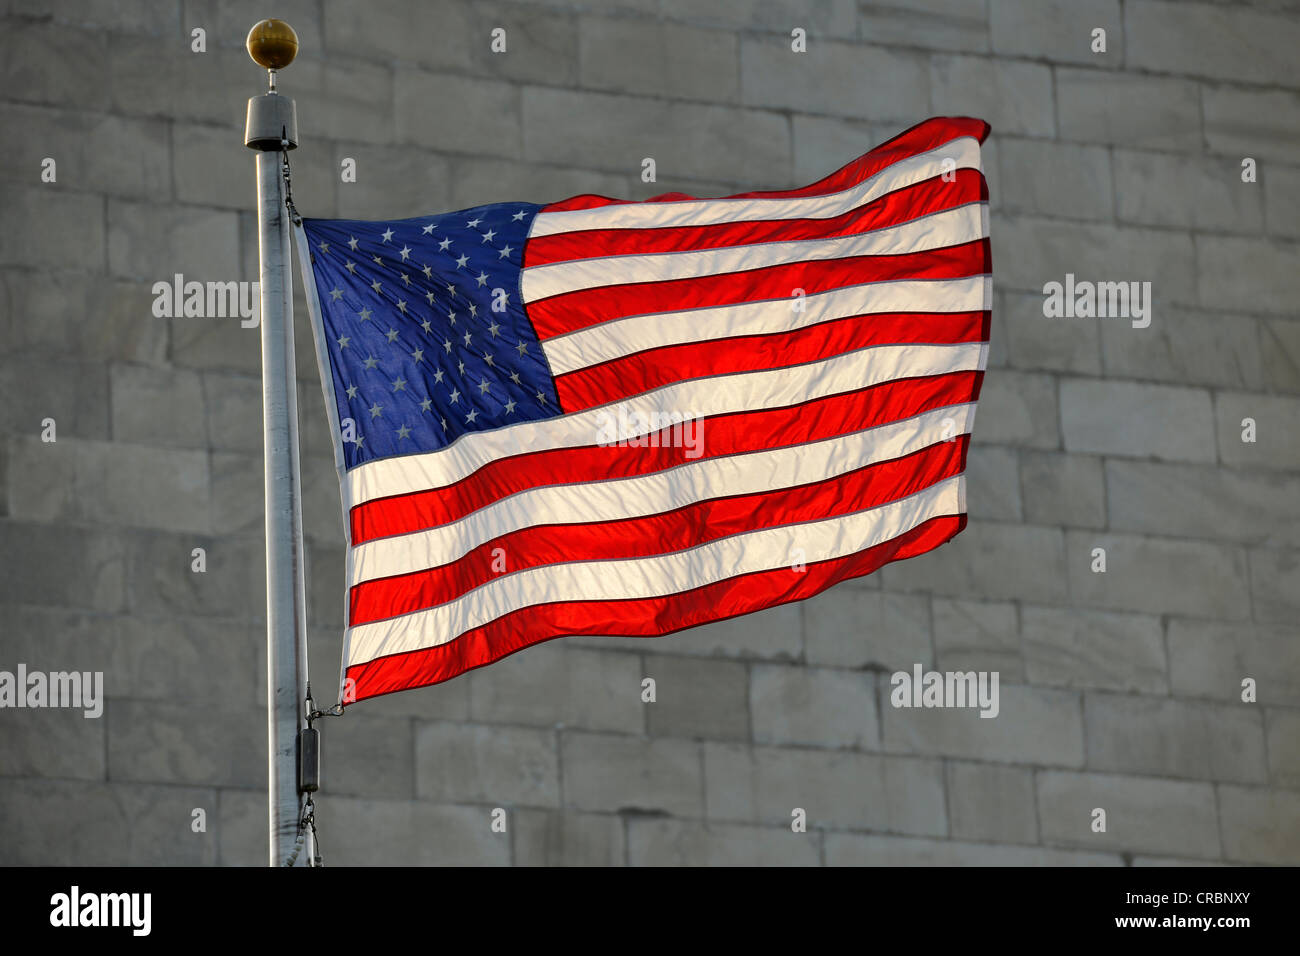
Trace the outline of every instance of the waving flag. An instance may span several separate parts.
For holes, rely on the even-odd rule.
[[[979,151],[990,127],[975,118],[938,118],[921,123],[808,188],[702,200],[674,193],[637,203],[586,195],[548,205],[504,203],[390,222],[303,220],[298,237],[340,477],[348,548],[344,702],[446,680],[532,644],[562,635],[658,635],[812,596],[834,584],[939,546],[965,527],[964,462],[987,353],[991,283],[986,191]]]

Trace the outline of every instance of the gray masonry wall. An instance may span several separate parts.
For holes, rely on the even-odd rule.
[[[585,191],[639,199],[674,189],[703,196],[807,184],[930,114],[987,118],[995,287],[991,357],[970,458],[969,528],[949,545],[799,604],[657,640],[584,638],[553,642],[440,686],[365,702],[324,726],[326,783],[318,813],[327,864],[1300,864],[1300,58],[1300,3],[1137,0],[617,0],[609,3],[136,0],[114,3],[2,0],[0,72],[0,669],[104,671],[106,702],[99,720],[72,710],[0,709],[0,864],[263,864],[266,852],[259,333],[234,319],[154,318],[152,284],[164,280],[256,280],[253,155],[241,145],[244,104],[264,83],[241,44],[250,25],[273,12],[296,27],[303,49],[280,83],[298,102],[302,146],[292,155],[296,200],[306,216],[398,218],[502,200],[552,201]],[[342,529],[325,416],[300,288],[297,313],[312,663],[321,699],[336,681],[342,629]],[[890,707],[889,673],[914,666],[999,671],[1001,715]],[[1092,281],[1150,281],[1153,321],[1044,318],[1043,285],[1069,274]],[[492,28],[507,30],[508,53],[489,52]],[[658,183],[640,182],[642,158],[656,158]],[[640,702],[644,676],[657,680],[658,702]],[[807,30],[808,52],[791,52],[792,29]],[[791,832],[792,809],[807,810],[808,832]],[[507,810],[507,833],[490,830],[494,807]],[[340,182],[343,159],[356,160],[357,182]],[[57,182],[41,182],[42,159],[56,160]],[[193,29],[206,30],[207,52],[191,52]],[[190,571],[196,547],[207,551],[206,573]],[[1091,51],[1093,29],[1106,30],[1106,53]],[[1242,182],[1243,158],[1256,161],[1257,182]],[[1106,573],[1093,572],[1093,548],[1106,549]]]

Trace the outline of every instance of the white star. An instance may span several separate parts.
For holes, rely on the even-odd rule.
[[[456,289],[454,285],[449,283],[447,286],[448,294],[450,297],[454,297],[456,293]]]
[[[341,350],[347,347],[350,341],[350,337],[342,336],[336,340]]]
[[[542,391],[539,390],[536,394],[537,400],[543,405],[547,404],[547,398]]]
[[[347,243],[352,251],[356,251],[358,244],[358,240],[354,237],[350,237]]]
[[[446,352],[450,353],[452,346],[450,339],[446,339],[443,344]]]
[[[367,307],[363,307],[358,313],[362,321],[367,321],[373,313]]]
[[[377,255],[372,256],[372,260],[378,265],[383,266],[382,258]]]
[[[375,279],[371,284],[372,289],[374,292],[379,293],[381,289],[381,282]]]
[[[422,233],[430,236],[434,228],[434,225],[435,224],[431,223],[422,228]]]
[[[385,334],[387,338],[390,343],[396,340],[398,334],[396,330],[390,328]]]
[[[322,253],[328,253],[329,249],[329,244],[324,241],[319,243],[318,247]]]
[[[522,220],[525,216],[525,210],[521,210],[512,216],[513,221],[518,221]]]
[[[408,437],[410,433],[410,429],[404,425],[397,430],[396,434],[399,441]]]
[[[385,243],[389,241],[393,235],[393,231],[389,227],[383,234],[383,240]]]
[[[432,278],[432,268],[426,264],[424,264],[422,270],[422,271],[426,278]]]
[[[359,451],[364,445],[365,438],[364,436],[359,436],[353,441]]]
[[[482,242],[490,242],[495,234],[494,230],[489,229],[483,236]]]
[[[453,311],[449,311],[447,314],[450,324],[454,326],[456,323],[456,313]]]
[[[459,401],[460,393],[457,389],[453,389],[453,390],[450,397],[450,401],[453,405]]]
[[[333,301],[337,301],[342,297],[343,293],[341,289],[336,288],[329,291]]]
[[[486,284],[488,277],[486,273],[482,272],[477,277],[477,282],[480,287]]]
[[[463,268],[468,261],[467,255],[462,254],[457,260],[457,268]]]
[[[355,398],[358,390],[357,386],[353,385],[347,388],[346,392],[349,399]]]
[[[405,285],[409,286],[411,281],[409,275],[401,272],[400,277]]]
[[[507,415],[513,413],[515,407],[517,403],[512,399],[507,401],[505,407],[505,411]]]
[[[444,370],[440,368],[435,370],[434,380],[435,384],[441,383],[444,377]]]
[[[356,263],[349,260],[346,262],[345,267],[350,273],[355,275]]]
[[[399,391],[404,391],[405,389],[406,381],[399,376],[392,384],[394,392]]]
[[[418,362],[422,361],[423,355],[423,350],[418,348],[413,351],[412,356],[413,360],[418,363]]]
[[[451,239],[445,238],[439,242],[439,251],[446,251],[451,244]]]
[[[369,410],[372,416],[372,419],[379,416],[383,407],[383,406],[376,403],[375,402]]]
[[[469,310],[472,317],[477,317],[477,303],[470,303]]]
[[[485,363],[490,367],[494,367],[494,357],[489,353],[485,352],[484,357]]]
[[[364,367],[367,369],[371,369],[377,367],[378,361],[371,356],[368,356],[364,363]]]
[[[485,378],[481,378],[481,380],[478,386],[480,390],[480,394],[484,394],[490,389],[490,385]]]
[[[421,324],[422,329],[427,333],[425,334],[431,334],[432,329],[430,320],[426,318]]]
[[[397,303],[397,307],[402,313],[406,313],[406,304],[405,300],[399,300]]]
[[[409,246],[404,246],[401,251],[401,257],[403,261],[408,259],[411,251]]]
[[[426,298],[427,302],[431,305],[433,304],[434,296],[433,292],[426,293]]]
[[[482,221],[480,218],[476,218],[467,222],[467,226],[470,228],[476,228],[478,224]]]
[[[461,361],[458,361],[458,370],[461,375],[463,375],[465,371],[465,365],[462,359]]]
[[[500,250],[499,254],[499,258],[505,258],[509,256],[513,250],[511,246],[507,245]]]
[[[477,415],[477,410],[472,409],[469,413],[466,418],[466,423],[472,423]]]
[[[471,342],[472,334],[468,332],[463,336],[465,346],[468,346]]]
[[[517,384],[521,384],[520,378],[518,372],[513,372],[509,377],[513,383]]]
[[[440,418],[440,423],[443,431],[445,432],[447,428],[447,425],[445,417]]]
[[[431,404],[431,399],[426,397],[420,404],[421,410],[426,412],[430,410]]]
[[[526,353],[527,349],[527,342],[521,341],[517,344],[516,349],[521,357]]]
[[[498,331],[500,327],[498,323],[494,320],[492,324],[488,328],[488,329],[493,338],[498,337]]]

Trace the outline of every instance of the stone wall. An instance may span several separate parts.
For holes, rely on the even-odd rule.
[[[68,2],[4,0],[0,39],[0,620],[0,669],[104,671],[106,704],[99,720],[72,710],[0,710],[0,864],[262,864],[267,856],[259,336],[235,319],[155,318],[154,282],[256,280],[253,160],[241,142],[245,100],[264,84],[241,44],[250,25],[273,12],[297,28],[302,52],[280,83],[298,101],[301,147],[292,154],[296,201],[310,217],[396,218],[510,199],[547,202],[585,191],[639,199],[673,189],[704,196],[807,184],[928,115],[975,114],[993,124],[986,150],[996,290],[990,364],[970,455],[969,528],[949,545],[799,604],[661,639],[582,638],[549,643],[440,686],[361,703],[324,727],[326,783],[318,813],[327,864],[989,864],[1300,863],[1300,59],[1300,3],[1121,0],[618,0],[610,3],[353,0]],[[318,688],[333,686],[342,641],[342,529],[323,404],[300,289],[296,306],[312,657]],[[1000,672],[1001,714],[892,708],[889,674],[914,666]],[[1045,318],[1043,285],[1069,274],[1092,281],[1150,281],[1153,321]],[[658,182],[641,182],[642,158],[656,158]],[[507,53],[490,52],[493,28],[506,29]],[[792,809],[807,810],[808,832],[791,832]],[[644,676],[657,680],[657,702],[641,703]],[[494,807],[507,809],[507,833],[489,827]],[[807,53],[791,52],[792,29],[807,31]],[[356,183],[340,181],[343,159],[356,160]],[[205,549],[206,572],[191,571],[193,548]]]

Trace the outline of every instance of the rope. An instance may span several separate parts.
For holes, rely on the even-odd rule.
[[[311,797],[307,795],[303,806],[293,850],[283,865],[287,867],[293,867],[304,844],[306,830],[310,827],[316,852],[309,865],[313,867],[323,867],[323,862],[318,835],[315,823],[314,810],[314,804]]]
[[[310,826],[313,838],[313,842],[316,852],[311,865],[314,867],[323,867],[323,858],[321,854],[320,843],[315,823],[314,810],[314,805],[310,797],[307,798],[307,810],[306,819]]]
[[[301,226],[302,218],[297,211],[292,198],[291,170],[289,160],[288,140],[282,139],[280,155],[282,159],[282,172],[285,188],[285,202],[291,218],[291,222],[296,226]]]
[[[302,848],[305,835],[304,831],[305,823],[305,818],[300,818],[297,835],[292,852],[282,865],[286,867],[293,867]]]

